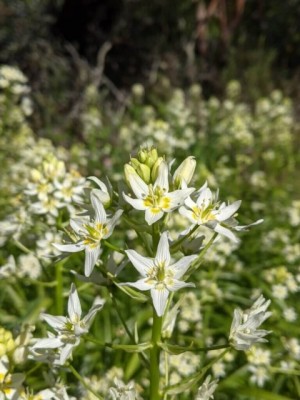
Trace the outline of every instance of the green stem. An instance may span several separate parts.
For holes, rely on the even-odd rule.
[[[150,400],[160,400],[159,386],[160,378],[159,363],[160,349],[158,344],[161,339],[162,321],[162,317],[158,317],[155,310],[153,308],[153,316],[152,337],[151,341],[153,346],[150,350]]]
[[[85,382],[81,375],[77,372],[73,366],[69,364],[68,367],[73,374],[80,382],[84,387],[100,400],[104,400],[105,399],[101,396]]]
[[[105,240],[101,242],[107,247],[113,250],[122,254],[126,254],[125,251],[114,245]]]
[[[154,255],[155,255],[159,240],[160,236],[160,234],[159,221],[158,223],[154,223],[152,226],[152,231],[153,235],[152,240],[153,238],[153,251]]]
[[[184,241],[192,235],[199,227],[199,225],[195,225],[190,231],[190,232],[185,235],[173,243],[170,247],[170,248],[172,251],[176,251]]]
[[[57,283],[55,291],[56,311],[57,315],[63,315],[63,262],[61,261],[56,264],[55,269],[56,267],[56,281]]]
[[[192,264],[191,268],[189,270],[185,276],[184,275],[185,280],[189,278],[189,277],[200,265],[205,255],[211,246],[218,234],[218,233],[215,232],[212,236],[211,238],[195,260]]]

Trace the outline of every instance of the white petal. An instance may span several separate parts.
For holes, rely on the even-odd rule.
[[[32,349],[55,349],[61,347],[63,344],[59,338],[45,338],[37,341],[32,347]]]
[[[158,316],[163,316],[166,306],[167,302],[168,294],[169,296],[169,292],[168,290],[164,288],[160,289],[152,288],[151,291],[151,295],[153,302],[154,307]]]
[[[108,193],[108,191],[106,185],[98,178],[94,176],[89,176],[91,177],[86,178],[94,182],[99,186],[102,191]]]
[[[106,213],[104,207],[101,202],[97,195],[92,191],[90,196],[92,205],[95,213],[95,220],[97,223],[104,224],[106,223],[106,219],[107,219]]]
[[[190,210],[189,210],[183,206],[182,205],[179,209],[179,213],[187,218],[193,223],[195,224],[196,220],[194,218],[194,212]]]
[[[186,206],[192,209],[195,207],[197,207],[197,204],[192,200],[190,196],[189,196],[185,199],[184,203]]]
[[[165,191],[167,193],[169,190],[169,186],[168,175],[169,171],[168,170],[168,166],[166,162],[164,161],[162,161],[158,169],[158,175],[154,185],[154,189],[157,187],[159,187]]]
[[[79,319],[80,319],[82,312],[81,306],[79,298],[78,293],[74,284],[72,284],[71,287],[71,289],[68,301],[68,312],[69,316],[72,321]]]
[[[62,252],[64,252],[68,253],[68,252],[72,253],[82,251],[85,247],[82,242],[80,242],[76,244],[59,244],[53,243],[52,245],[58,250]]]
[[[170,261],[169,241],[168,240],[168,232],[163,232],[163,234],[162,234],[158,244],[157,251],[155,259],[159,264],[162,263],[163,263],[167,266],[169,265]]]
[[[183,281],[181,281],[174,279],[172,285],[167,285],[168,290],[172,292],[174,292],[182,288],[187,287],[195,287],[195,284],[193,283],[187,283]]]
[[[96,248],[91,248],[87,246],[85,248],[85,263],[84,268],[85,276],[89,277],[90,276],[97,261],[100,254],[100,246],[94,247]]]
[[[134,250],[126,250],[125,252],[133,265],[140,274],[144,277],[146,277],[146,275],[149,269],[153,268],[154,264],[154,260],[152,258],[144,257],[139,254]]]
[[[234,242],[237,243],[239,243],[239,239],[235,236],[231,230],[222,226],[219,224],[218,224],[214,227],[214,231],[228,238]]]
[[[157,212],[156,208],[154,212],[153,211],[155,209],[150,208],[146,210],[145,215],[145,219],[149,226],[150,225],[151,225],[163,217],[164,213],[163,211],[159,211]]]
[[[123,213],[123,210],[117,210],[113,217],[107,222],[108,233],[103,237],[104,239],[108,238],[112,234],[116,224],[117,224],[120,218]]]
[[[84,326],[88,327],[89,328],[97,312],[101,310],[102,309],[105,302],[105,300],[100,298],[101,297],[97,297],[94,302],[94,303],[88,313],[83,319],[82,321]]]
[[[61,364],[59,365],[64,365],[66,361],[70,356],[72,352],[73,348],[78,344],[66,344],[62,349],[61,351],[59,363]]]
[[[174,264],[168,267],[174,272],[174,276],[176,279],[180,279],[185,273],[188,269],[190,265],[198,256],[196,255],[192,255],[190,256],[186,256],[182,258]]]
[[[146,197],[149,193],[148,185],[136,174],[129,174],[129,175],[128,179],[132,190],[136,197],[140,199]]]
[[[146,291],[151,289],[154,286],[150,284],[148,284],[146,279],[141,279],[136,282],[130,282],[122,283],[121,285],[133,287],[138,289],[142,291]]]
[[[87,231],[85,229],[83,226],[83,220],[77,219],[71,219],[70,221],[70,225],[73,230],[76,234],[80,234]]]
[[[62,330],[64,327],[66,322],[66,318],[62,316],[53,316],[49,314],[44,313],[40,313],[40,318],[46,322],[52,327],[56,330]]]
[[[123,192],[123,197],[134,209],[139,210],[143,210],[143,211],[147,209],[148,207],[149,206],[145,206],[144,201],[140,199],[133,199],[124,193]]]
[[[182,205],[187,197],[196,189],[192,188],[187,188],[189,189],[184,189],[178,190],[171,192],[166,195],[170,200],[170,204],[168,208],[169,209],[164,209],[165,211],[170,210],[172,210]]]
[[[265,220],[262,219],[260,219],[248,225],[242,226],[236,226],[235,225],[234,230],[239,231],[247,230],[249,227],[254,226],[260,224]]]
[[[241,204],[241,200],[239,200],[229,205],[222,209],[221,208],[217,214],[217,219],[220,221],[224,221],[234,215],[239,208]]]
[[[207,187],[205,189],[201,190],[198,198],[196,202],[198,206],[199,207],[203,208],[207,208],[212,201],[213,198],[211,190]]]

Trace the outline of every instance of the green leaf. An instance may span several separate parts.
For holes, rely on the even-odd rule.
[[[116,350],[123,350],[130,353],[137,353],[142,352],[148,349],[153,346],[152,345],[151,342],[144,342],[146,343],[142,343],[134,345],[121,345],[113,344],[111,347]]]
[[[117,282],[114,282],[116,286],[126,294],[135,300],[140,302],[144,302],[148,301],[148,297],[142,293],[137,291],[130,287],[118,284]]]
[[[164,343],[159,343],[159,347],[160,347],[165,351],[170,354],[177,355],[181,354],[188,351],[193,351],[193,346],[192,348],[193,343],[190,344],[190,346],[183,346],[175,345]],[[203,348],[202,352],[204,350]]]

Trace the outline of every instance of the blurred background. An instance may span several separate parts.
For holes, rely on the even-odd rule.
[[[140,83],[149,91],[161,88],[161,80],[166,77],[170,84],[183,88],[195,83],[200,84],[206,98],[212,95],[224,96],[226,84],[231,80],[238,80],[242,86],[242,99],[252,102],[276,88],[295,99],[296,109],[299,103],[300,51],[300,0],[291,0],[284,2],[277,0],[208,0],[204,1],[190,0],[154,0],[150,2],[138,0],[2,0],[0,4],[0,63],[18,66],[29,79],[35,111],[30,122],[38,136],[50,136],[54,141],[63,128],[64,134],[81,139],[83,129],[79,114],[84,107],[84,91],[90,83],[101,92],[102,100],[117,108],[125,104],[133,84]]]

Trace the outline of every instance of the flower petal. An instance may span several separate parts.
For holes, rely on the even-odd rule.
[[[82,242],[80,242],[76,244],[59,244],[53,243],[52,245],[58,250],[62,252],[64,252],[68,253],[68,252],[72,253],[82,251],[85,247]]]
[[[133,265],[140,274],[144,277],[146,277],[146,275],[149,269],[153,268],[154,264],[154,260],[151,258],[146,257],[142,256],[139,254],[134,250],[126,250],[125,252]]]
[[[56,330],[58,331],[63,329],[65,325],[66,321],[66,317],[62,316],[53,316],[49,314],[43,313],[41,313],[40,316],[41,319],[45,321],[45,322]]]
[[[155,309],[158,316],[163,316],[166,306],[167,302],[168,294],[169,296],[169,291],[165,288],[152,288],[151,291],[151,296],[153,301],[153,305]]]
[[[164,216],[164,212],[159,210],[160,209],[152,208],[148,208],[145,213],[145,219],[149,226],[150,225],[151,225],[157,221]]]
[[[142,291],[146,291],[151,289],[152,287],[153,289],[153,285],[149,284],[147,281],[147,279],[141,279],[136,282],[130,282],[122,283],[121,285],[133,287],[138,289]]]
[[[92,248],[88,246],[85,247],[85,261],[84,270],[85,276],[89,277],[91,274],[97,261],[101,251],[100,248],[100,244],[99,246]]]
[[[177,208],[183,204],[186,198],[190,196],[190,194],[196,189],[192,188],[190,188],[186,189],[176,190],[167,194],[167,196],[169,199],[170,200],[168,208],[163,208],[164,211],[171,211]]]
[[[240,225],[234,227],[234,230],[239,231],[243,231],[248,229],[249,227],[254,226],[260,224],[265,220],[262,219],[260,219],[250,224],[242,226],[238,226]]]
[[[74,321],[81,318],[82,311],[80,302],[79,298],[78,293],[74,284],[72,284],[68,301],[68,313],[71,320],[72,321]]]
[[[71,355],[73,348],[79,344],[80,343],[74,344],[67,343],[62,349],[60,354],[60,358],[59,361],[60,365],[64,365],[66,361]]]
[[[169,191],[169,187],[168,174],[169,174],[168,167],[167,163],[164,161],[162,161],[158,169],[158,175],[153,187],[154,189],[158,187],[162,189],[167,193]]]
[[[183,257],[174,264],[168,267],[174,272],[174,276],[176,279],[180,279],[185,273],[188,269],[190,265],[198,256],[196,255],[190,255],[192,256],[187,256]]]
[[[141,210],[143,211],[147,209],[148,207],[149,206],[145,206],[144,201],[140,199],[134,199],[130,197],[124,193],[123,192],[123,197],[133,208],[137,210]]]
[[[136,196],[137,198],[141,199],[147,196],[149,193],[148,185],[136,174],[129,174],[128,181],[129,179],[129,183],[133,192]]]
[[[105,300],[97,296],[92,306],[87,314],[83,319],[82,321],[84,326],[85,326],[88,328],[89,328],[97,312],[101,310],[102,309],[104,304],[105,304]]]
[[[155,259],[155,262],[157,262],[160,264],[165,264],[165,266],[168,266],[170,262],[170,254],[168,236],[168,232],[164,231],[162,234],[158,244],[157,251]]]
[[[97,195],[92,191],[90,196],[93,209],[94,209],[95,215],[95,222],[102,224],[105,224],[107,219],[106,213],[104,207],[101,202]]]
[[[234,234],[231,230],[219,224],[216,224],[215,228],[214,226],[214,231],[230,239],[231,240],[235,243],[239,243],[239,240]]]
[[[241,200],[237,200],[239,201],[236,201],[230,205],[226,206],[223,208],[222,209],[220,208],[217,214],[217,219],[220,221],[224,221],[228,219],[236,213],[236,212],[239,208],[241,204]]]
[[[172,285],[167,285],[168,290],[172,292],[174,292],[182,288],[187,287],[195,287],[195,284],[190,282],[190,283],[174,279]]]
[[[105,239],[108,238],[112,234],[116,224],[117,224],[120,218],[123,213],[123,210],[117,210],[113,217],[108,221],[106,226],[108,230],[108,233],[102,237]]]
[[[32,349],[55,349],[60,347],[64,344],[62,342],[59,338],[55,338],[55,337],[53,338],[47,338],[39,339],[32,347]]]
[[[187,209],[186,207],[182,206],[179,209],[179,213],[187,218],[194,224],[195,224],[196,219],[195,221],[194,215],[195,215],[193,211]]]

